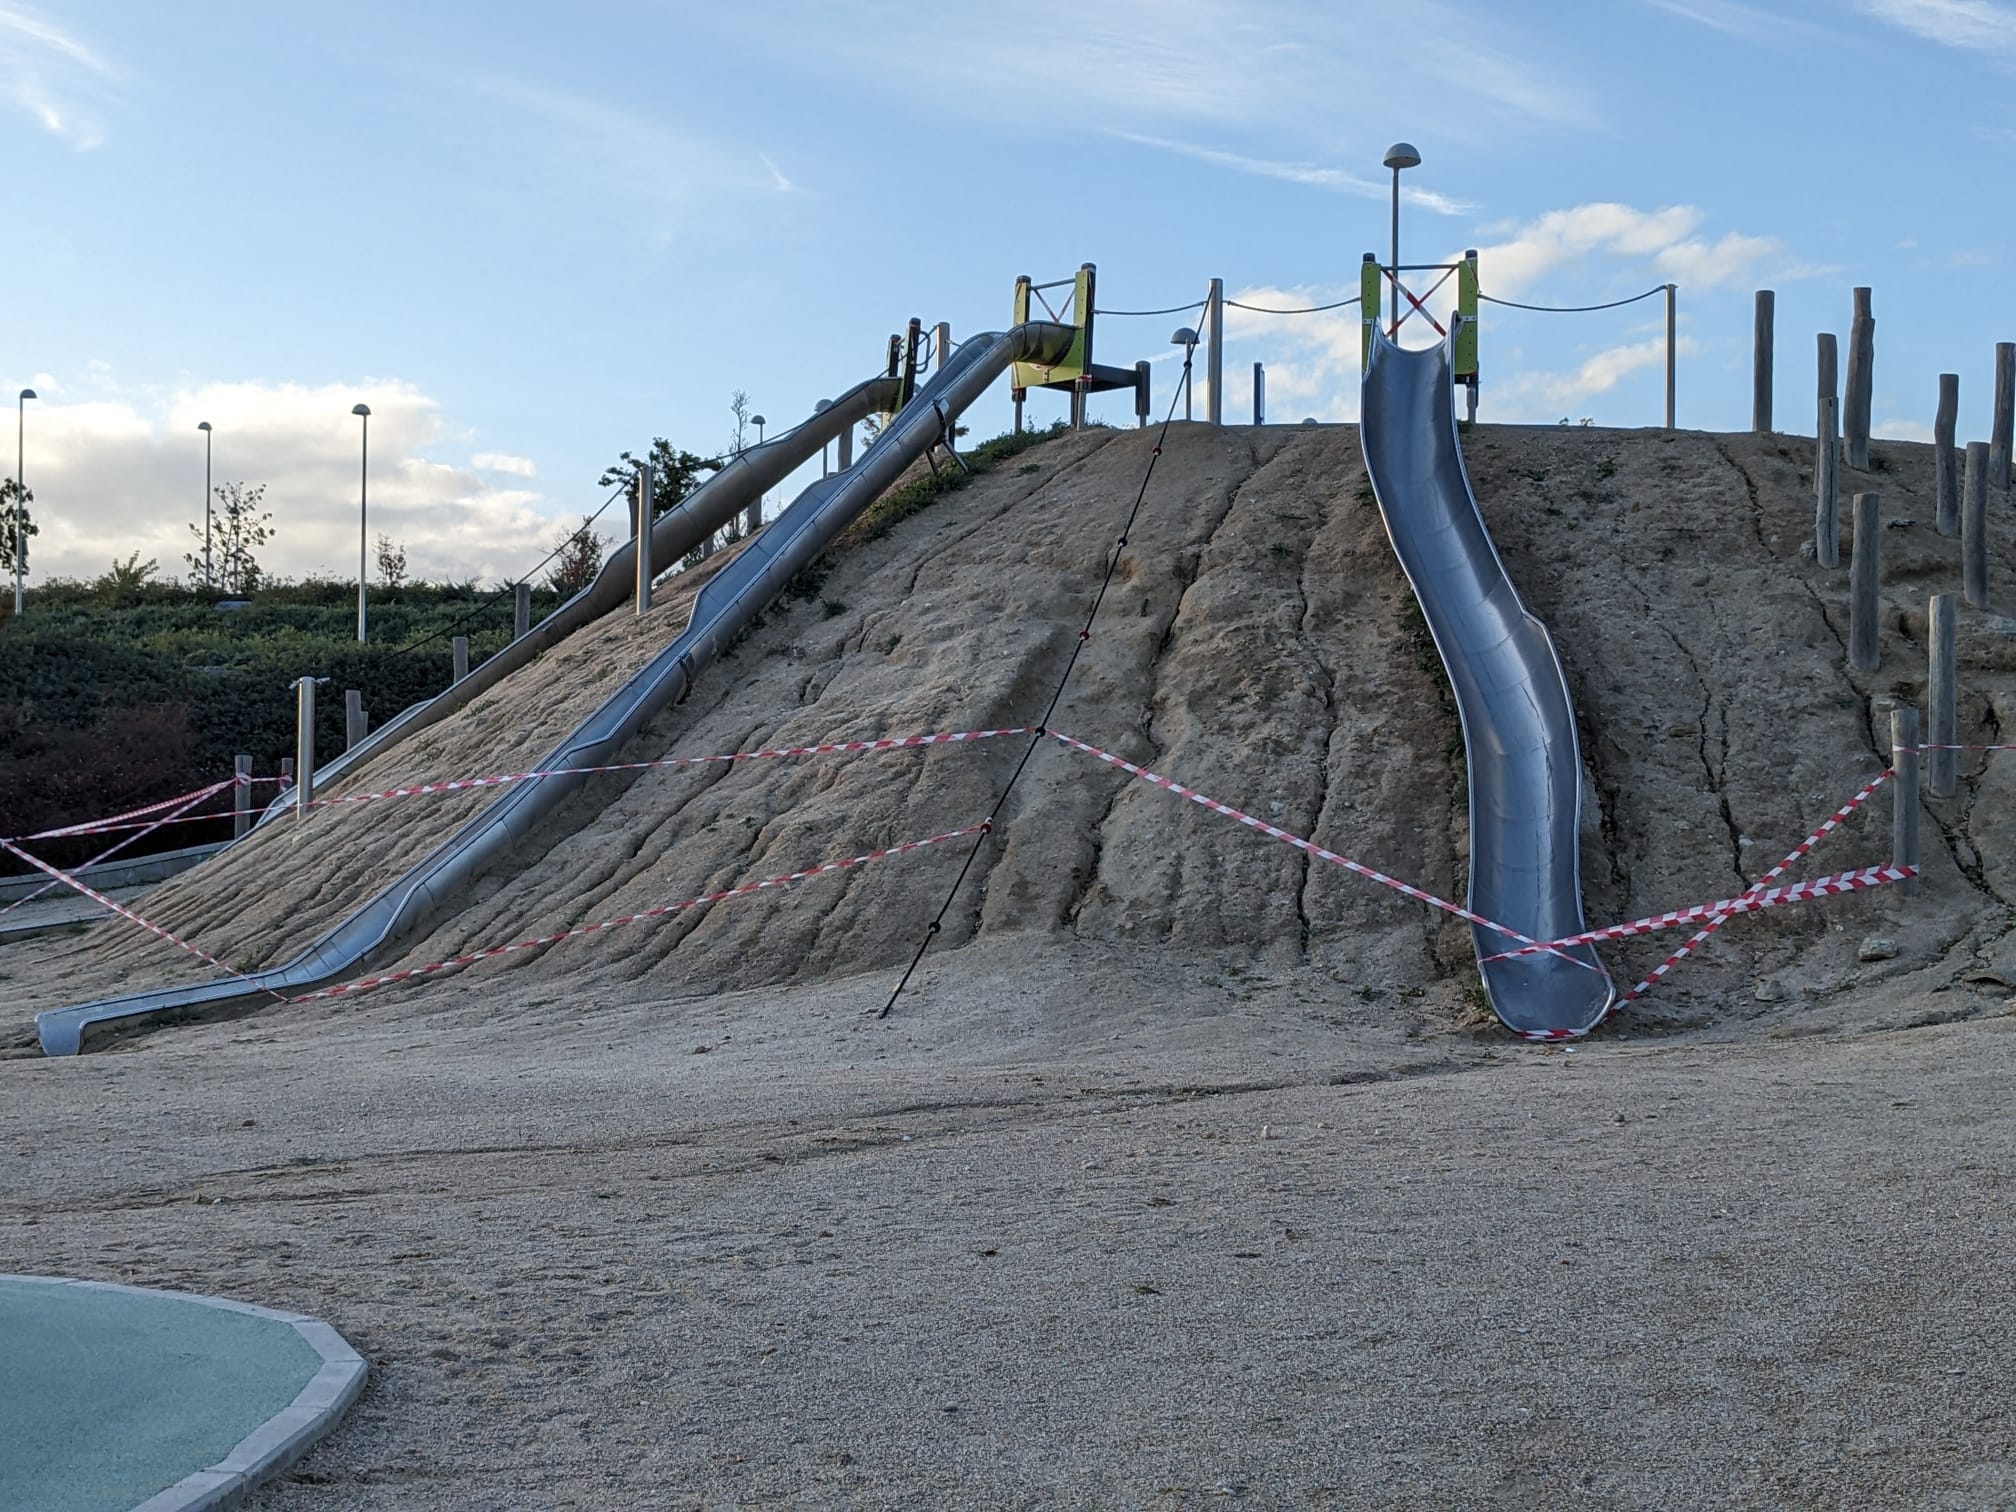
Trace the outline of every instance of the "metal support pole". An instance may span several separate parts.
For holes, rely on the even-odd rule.
[[[1665,285],[1666,334],[1665,429],[1670,431],[1676,428],[1676,380],[1677,284]]]
[[[1025,390],[1017,388],[1011,391],[1013,407],[1013,433],[1019,435],[1024,431],[1024,406]],[[845,466],[843,461],[842,465],[843,471]]]
[[[1920,864],[1920,819],[1918,710],[1907,705],[1893,709],[1891,716],[1893,783],[1892,865],[1898,868],[1917,868]],[[1906,896],[1917,892],[1916,878],[1898,884]]]
[[[252,772],[252,756],[240,753],[234,757],[234,772],[237,782],[234,792],[233,839],[241,839],[250,830],[253,808],[253,789],[250,783]]]
[[[316,710],[315,679],[311,677],[297,678],[297,732],[295,793],[297,814],[305,818],[312,796],[315,768],[315,724]]]
[[[366,732],[366,714],[363,706],[361,689],[345,689],[345,725],[346,751],[354,748],[364,740]],[[466,649],[466,638],[456,637],[463,641]]]
[[[1840,448],[1838,432],[1839,400],[1829,393],[1822,398],[1816,446],[1816,488],[1815,533],[1816,559],[1820,567],[1839,568],[1839,474]]]
[[[1207,403],[1207,420],[1214,425],[1223,425],[1223,375],[1224,311],[1223,280],[1214,277],[1209,282],[1206,315],[1206,336],[1209,351],[1207,373],[1208,390]]]
[[[531,585],[527,582],[520,582],[514,585],[514,639],[522,637],[528,633],[531,627]]]
[[[1995,383],[1990,448],[1990,485],[1996,490],[2007,490],[2011,487],[2012,469],[2012,430],[2016,430],[2016,343],[2002,342],[1995,346]]]
[[[368,427],[369,413],[361,415],[362,425],[360,436],[360,542],[357,639],[361,645],[367,642],[367,547]]]
[[[922,325],[920,317],[912,317],[907,324],[903,342],[903,363],[901,397],[902,403],[906,405],[916,394],[919,359],[919,350],[922,338]]]
[[[1762,289],[1755,292],[1753,339],[1753,406],[1752,431],[1765,435],[1772,430],[1773,406],[1775,313],[1775,290]]]
[[[1955,441],[1959,387],[1958,374],[1940,374],[1938,382],[1939,395],[1934,427],[1936,494],[1936,528],[1941,536],[1952,537],[1958,534],[1960,526],[1960,487],[1958,457]]]
[[[1479,383],[1474,377],[1464,385],[1466,396],[1466,423],[1474,426],[1477,419],[1479,392]]]
[[[279,765],[280,771],[280,785],[283,792],[291,790],[294,784],[296,763],[294,758],[288,757],[281,760]]]
[[[633,518],[635,553],[635,613],[640,617],[651,609],[654,566],[651,556],[651,542],[655,479],[653,466],[647,461],[639,465],[633,504]]]
[[[1856,493],[1853,500],[1853,531],[1849,649],[1851,666],[1862,671],[1875,671],[1881,663],[1878,628],[1880,569],[1880,494]]]
[[[1949,593],[1932,595],[1928,608],[1928,641],[1927,742],[1932,748],[1927,753],[1927,788],[1934,797],[1952,797],[1957,790],[1957,676],[1954,596]]]
[[[1982,442],[1970,442],[1966,446],[1964,488],[1961,528],[1964,598],[1968,606],[1985,610],[1989,607],[1986,509],[1988,490],[1989,446]]]
[[[1256,361],[1253,365],[1253,423],[1256,427],[1264,425],[1265,399],[1265,372],[1263,363]]]
[[[1149,421],[1151,409],[1151,365],[1145,360],[1135,363],[1135,410],[1137,418],[1137,428],[1145,428]]]
[[[1858,286],[1853,292],[1854,309],[1847,364],[1847,376],[1843,407],[1843,433],[1848,466],[1864,470],[1869,468],[1869,448],[1873,386],[1873,337],[1875,321],[1871,312],[1871,288]]]
[[[854,427],[850,422],[837,436],[836,465],[836,472],[845,472],[851,467],[853,460],[853,445]],[[1017,428],[1019,432],[1019,402],[1018,405],[1018,423]]]
[[[470,660],[469,639],[465,634],[451,637],[452,663],[452,679],[455,684],[467,678],[470,670]]]
[[[948,363],[952,347],[951,329],[949,323],[940,321],[934,328],[933,337],[933,371],[943,372]]]

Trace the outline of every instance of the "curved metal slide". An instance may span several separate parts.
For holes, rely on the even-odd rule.
[[[543,770],[607,763],[659,713],[683,697],[699,673],[914,460],[944,438],[952,422],[1014,361],[1060,362],[1074,336],[1073,327],[1034,322],[969,339],[893,419],[850,469],[810,485],[699,592],[686,628],[538,763]],[[509,787],[410,869],[284,965],[231,980],[140,993],[39,1013],[37,1031],[45,1055],[75,1055],[89,1029],[167,1014],[255,1006],[275,994],[296,995],[359,973],[396,952],[484,871],[499,863],[588,778],[579,775],[550,777]],[[685,549],[668,526],[676,511],[654,527],[654,548]],[[874,397],[865,384],[842,399],[851,408]],[[716,514],[726,498],[741,497],[725,487],[712,495]],[[583,624],[598,611],[585,608],[571,616]],[[627,549],[609,564],[613,571],[630,558]],[[791,451],[773,452],[764,470]]]
[[[1476,913],[1543,942],[1584,930],[1578,854],[1582,773],[1573,706],[1558,655],[1545,626],[1521,601],[1487,530],[1463,465],[1454,408],[1450,343],[1409,352],[1376,331],[1362,389],[1361,446],[1387,533],[1418,600],[1454,691],[1466,745],[1471,846],[1468,905]],[[1508,1027],[1527,1036],[1579,1036],[1600,1022],[1614,1002],[1614,987],[1592,947],[1492,960],[1515,945],[1500,933],[1472,926],[1481,975],[1493,1009]]]

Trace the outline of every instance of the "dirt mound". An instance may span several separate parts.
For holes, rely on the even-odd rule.
[[[1810,562],[1812,444],[1792,438],[1482,427],[1464,437],[1467,467],[1515,583],[1555,635],[1583,723],[1586,912],[1596,924],[1741,891],[1881,766],[1890,703],[1924,703],[1924,597],[1958,588],[1958,546],[1932,531],[1930,447],[1877,443],[1873,473],[1843,480],[1885,494],[1883,668],[1867,677],[1846,670],[1846,574]],[[1460,898],[1467,850],[1462,738],[1435,653],[1386,542],[1351,428],[1173,428],[1099,622],[1052,724],[1402,878]],[[830,555],[809,595],[782,604],[626,753],[636,758],[1022,723],[1040,716],[1150,457],[1153,433],[1096,431],[1048,442],[868,542]],[[1177,975],[1230,962],[1308,974],[1347,1019],[1400,1018],[1423,1032],[1484,1024],[1466,928],[1046,741],[967,878],[935,949],[948,953],[978,936],[1159,950]],[[951,748],[676,769],[598,778],[404,954],[410,965],[611,916],[979,821],[1024,750],[1015,738]],[[1847,899],[1738,921],[1619,1026],[1785,1033],[1990,1012],[2016,988],[2016,765],[1966,756],[1961,798],[1929,807],[1921,894]],[[498,1013],[820,980],[905,961],[960,865],[957,844],[471,969],[494,980]],[[488,801],[480,793],[339,808],[278,827],[149,897],[145,912],[243,968],[284,959]],[[645,622],[617,612],[347,781],[345,791],[529,765],[684,622],[698,575],[686,574]],[[123,923],[0,951],[16,1043],[35,1009],[208,973]],[[2016,717],[2016,623],[1962,614],[1962,740],[1993,740]],[[1837,870],[1887,857],[1887,803],[1878,802],[1798,872]],[[1671,936],[1605,951],[1622,986],[1663,955]],[[1864,965],[1857,947],[1880,932],[1898,953]],[[381,991],[420,1011],[426,987]],[[2006,505],[1995,560],[2011,559]],[[351,1011],[325,1002],[275,1015]]]

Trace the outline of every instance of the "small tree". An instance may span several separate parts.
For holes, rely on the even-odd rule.
[[[565,599],[582,590],[594,579],[602,564],[603,543],[593,530],[593,516],[584,515],[578,527],[563,527],[555,542],[555,555],[547,576],[547,583]]]
[[[139,563],[137,549],[122,563],[115,557],[108,572],[94,581],[91,586],[95,593],[115,603],[127,603],[146,587],[158,571],[158,559],[149,559],[145,564]]]
[[[10,577],[13,573],[16,529],[15,510],[19,507],[22,563],[22,571],[27,572],[28,540],[39,533],[27,506],[33,502],[34,494],[10,477],[0,480],[0,566]]]
[[[750,407],[749,397],[746,392],[738,389],[732,392],[729,408],[736,422],[731,437],[731,455],[740,455],[746,448],[746,432],[749,421]]]
[[[252,553],[272,539],[271,512],[260,510],[265,484],[248,488],[241,482],[217,484],[214,491],[218,502],[212,512],[211,537],[214,581],[204,580],[204,557],[193,551],[183,558],[197,574],[199,583],[207,589],[223,588],[227,593],[242,594],[255,591],[264,574]],[[202,522],[191,522],[188,528],[199,544],[206,537]]]
[[[702,473],[720,470],[722,463],[673,447],[665,437],[655,437],[648,454],[653,471],[653,519],[662,516],[687,497],[700,482]],[[631,452],[620,453],[618,462],[605,469],[598,481],[598,486],[608,488],[623,484],[633,484],[640,462]]]
[[[381,533],[376,537],[376,563],[380,580],[385,586],[396,589],[404,585],[408,571],[408,563],[403,543],[395,544],[388,535]]]

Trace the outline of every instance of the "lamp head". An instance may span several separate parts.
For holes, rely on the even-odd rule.
[[[1172,345],[1180,345],[1189,348],[1199,344],[1200,338],[1194,329],[1187,327],[1177,328],[1170,339]]]
[[[1422,160],[1419,152],[1412,144],[1405,142],[1398,142],[1389,147],[1383,161],[1384,166],[1395,171],[1419,166]]]
[[[40,396],[31,388],[25,388],[19,392],[18,400],[25,401],[31,399],[36,399]]]
[[[760,427],[767,426],[767,421],[765,416],[758,414],[751,417],[752,423]]]
[[[202,432],[206,433],[211,432],[212,428],[211,423],[207,421],[199,422],[197,429]]]
[[[372,412],[367,404],[360,402],[353,407],[351,414],[362,417],[368,417]]]

